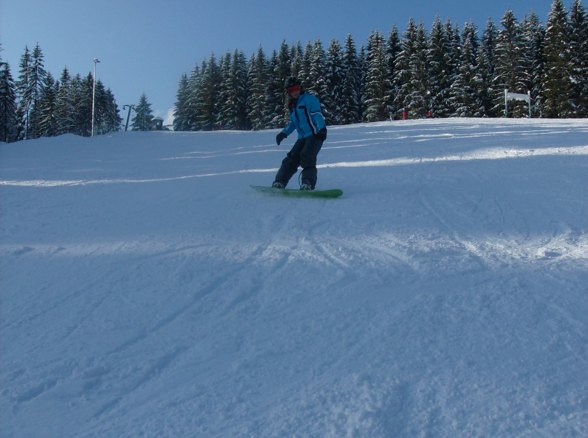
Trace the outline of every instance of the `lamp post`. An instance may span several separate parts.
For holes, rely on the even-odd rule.
[[[100,60],[96,58],[93,59],[94,65],[93,78],[93,82],[92,103],[92,127],[91,135],[93,138],[94,134],[95,114],[95,101],[96,79],[96,64],[100,62]]]

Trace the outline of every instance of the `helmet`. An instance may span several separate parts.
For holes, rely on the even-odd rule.
[[[301,84],[300,80],[296,77],[289,77],[285,82],[285,88],[287,89],[294,86],[301,86]]]

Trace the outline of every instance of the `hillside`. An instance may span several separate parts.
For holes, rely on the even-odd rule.
[[[368,124],[332,128],[320,155],[319,188],[342,188],[344,196],[335,200],[291,199],[252,192],[249,184],[269,184],[292,140],[274,146],[275,131],[195,133],[126,133],[90,138],[70,136],[0,145],[0,436],[21,437],[253,437],[580,436],[588,433],[588,120],[496,120],[452,119]]]

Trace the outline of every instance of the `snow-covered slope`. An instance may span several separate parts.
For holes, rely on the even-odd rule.
[[[71,136],[0,145],[0,431],[1,437],[250,437],[581,436],[588,436],[588,121],[488,120],[463,119],[384,123],[332,128],[320,156],[319,187],[344,189],[344,197],[334,200],[294,199],[263,195],[250,190],[249,184],[269,184],[287,149],[273,144],[276,131],[208,133],[131,133],[88,139]]]

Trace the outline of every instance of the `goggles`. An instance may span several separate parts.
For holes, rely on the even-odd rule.
[[[301,85],[294,85],[287,88],[288,95],[289,94],[293,94],[301,91]]]

